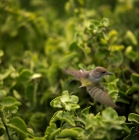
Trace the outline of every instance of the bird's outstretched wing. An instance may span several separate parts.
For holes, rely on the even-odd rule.
[[[89,71],[79,70],[69,70],[65,69],[65,72],[72,75],[78,79],[76,80],[81,80],[81,78],[87,78],[87,77],[89,73]]]
[[[78,80],[81,82],[81,86],[78,88],[85,87],[92,84],[92,82],[88,79],[89,75],[89,71],[81,70],[65,70],[65,72],[72,75]]]
[[[119,107],[114,103],[104,87],[99,83],[97,84],[94,85],[94,84],[87,86],[87,89],[91,97],[95,100],[103,104],[103,105],[110,106],[113,108],[117,109],[121,108]]]

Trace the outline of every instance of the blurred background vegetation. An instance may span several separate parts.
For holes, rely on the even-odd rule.
[[[128,115],[131,113],[139,114],[139,17],[139,0],[99,0],[95,1],[91,0],[62,0],[58,1],[54,0],[1,0],[0,3],[0,80],[0,85],[1,89],[0,96],[0,102],[2,102],[4,98],[11,96],[12,97],[21,103],[17,113],[11,116],[18,116],[23,119],[27,126],[33,129],[37,136],[43,136],[46,129],[49,124],[50,119],[57,110],[51,107],[50,104],[51,100],[61,95],[62,91],[67,90],[71,93],[74,92],[79,98],[79,103],[80,107],[79,111],[91,104],[90,112],[96,114],[102,111],[105,107],[94,101],[90,98],[85,89],[77,89],[80,84],[76,81],[69,82],[73,79],[63,72],[63,68],[83,69],[90,70],[97,66],[104,66],[115,74],[112,78],[108,77],[103,81],[110,82],[117,78],[116,82],[112,86],[109,90],[115,89],[113,97],[115,96],[116,103],[124,109],[122,115],[126,117],[126,122],[128,122]],[[121,139],[126,136],[124,134]],[[138,138],[139,134],[136,135]]]

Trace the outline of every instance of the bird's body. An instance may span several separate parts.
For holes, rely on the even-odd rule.
[[[97,67],[93,70],[89,71],[79,70],[66,70],[65,69],[66,73],[73,75],[78,80],[81,82],[81,86],[79,87],[86,87],[91,97],[95,99],[97,101],[105,105],[110,106],[116,109],[119,108],[112,100],[106,90],[100,82],[100,81],[105,75],[109,75],[112,74],[112,73],[108,71],[108,70],[104,68],[99,66],[100,67]]]

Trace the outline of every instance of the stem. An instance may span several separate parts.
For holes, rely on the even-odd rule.
[[[33,95],[33,105],[35,108],[37,101],[37,94],[38,84],[36,80],[35,82]]]
[[[6,130],[7,135],[9,140],[11,140],[10,136],[7,125],[6,124],[4,120],[3,112],[0,111],[0,113],[1,119]]]
[[[65,122],[61,121],[60,124],[60,132],[62,130],[63,124]],[[63,118],[64,112],[64,111],[63,109],[62,116]]]

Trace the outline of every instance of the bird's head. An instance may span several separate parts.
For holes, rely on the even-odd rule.
[[[99,82],[105,75],[110,75],[114,73],[108,71],[106,68],[98,66],[98,68],[97,66],[94,70],[90,71],[89,76],[90,79],[95,82]]]

